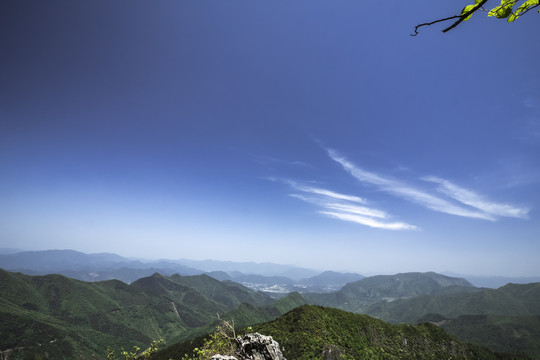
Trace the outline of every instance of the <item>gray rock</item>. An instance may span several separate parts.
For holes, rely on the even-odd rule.
[[[237,340],[240,345],[240,353],[248,359],[255,360],[286,360],[281,351],[278,342],[274,340],[271,336],[267,336],[256,333],[248,334],[241,338],[237,338]]]
[[[211,360],[287,360],[283,355],[280,349],[278,342],[274,340],[271,336],[267,336],[256,333],[247,334],[242,337],[237,337],[236,340],[237,347],[234,356],[214,355]]]

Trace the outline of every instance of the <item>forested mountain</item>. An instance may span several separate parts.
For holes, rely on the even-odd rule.
[[[419,295],[443,293],[464,292],[473,292],[478,290],[467,281],[461,278],[454,278],[431,272],[426,273],[404,273],[393,275],[382,275],[369,277],[347,284],[340,290],[332,293],[304,294],[304,298],[313,304],[334,307],[353,312],[365,312],[372,305],[380,301],[392,301],[398,299],[415,297]]]
[[[493,350],[507,352],[523,352],[540,357],[540,315],[540,283],[524,284],[509,284],[498,289],[483,289],[474,287],[464,279],[450,277],[434,273],[407,273],[388,276],[377,276],[366,278],[346,285],[337,292],[321,294],[302,294],[309,303],[335,307],[358,313],[364,313],[394,324],[405,323],[414,324],[426,321],[434,322],[461,340],[483,345]]]
[[[255,308],[259,306],[268,306],[276,302],[267,296],[232,282],[221,282],[205,275],[186,277],[176,275],[169,277],[157,274],[136,281],[129,285],[116,280],[89,283],[67,278],[60,275],[30,276],[0,270],[0,351],[12,349],[13,353],[10,359],[27,358],[48,353],[50,358],[63,359],[102,357],[108,346],[118,347],[145,346],[155,339],[162,339],[166,341],[178,341],[187,331],[213,323],[217,316],[239,308],[241,304]],[[282,315],[276,312],[273,317]]]
[[[481,289],[477,292],[467,293],[424,295],[408,299],[404,299],[388,302],[380,302],[367,309],[366,313],[392,323],[414,323],[426,321],[432,321],[461,340],[481,344],[497,351],[516,352],[526,352],[540,359],[540,282],[530,284],[509,284],[498,289]]]
[[[277,301],[266,295],[229,280],[219,281],[205,274],[190,276],[153,274],[128,284],[115,280],[96,282],[84,282],[59,275],[31,276],[0,270],[0,351],[12,350],[10,359],[21,359],[44,354],[57,359],[102,357],[107,346],[115,348],[148,345],[152,340],[163,338],[167,345],[213,331],[218,317],[234,322],[237,328],[253,325],[274,319],[287,312],[306,303],[302,295],[293,292]],[[448,277],[434,273],[406,273],[392,276],[376,276],[349,283],[337,292],[324,294],[305,294],[309,301],[323,300],[337,307],[354,309],[393,323],[410,323],[429,322],[434,323],[464,341],[474,342],[502,352],[524,352],[539,357],[540,313],[540,284],[508,285],[495,290],[475,288],[462,279]],[[327,325],[318,322],[317,316],[327,316],[330,310],[310,310],[301,317],[314,315],[315,327]],[[284,325],[291,333],[297,331],[289,325]]]
[[[188,276],[206,274],[218,280],[231,280],[244,285],[254,290],[266,292],[276,298],[282,297],[291,292],[326,292],[338,290],[347,283],[363,278],[362,275],[351,273],[326,272],[316,275],[315,271],[292,266],[267,263],[263,264],[245,262],[241,263],[222,261],[167,260],[151,261],[132,260],[118,255],[105,253],[95,254],[86,254],[71,250],[50,250],[46,251],[34,251],[0,254],[0,268],[10,271],[20,272],[27,275],[36,275],[59,274],[75,279],[86,281],[99,281],[115,279],[128,283],[134,282],[138,279],[157,273],[168,276],[176,274]]]
[[[271,322],[254,327],[255,331],[273,336],[283,347],[284,355],[289,359],[311,359],[322,358],[323,352],[331,350],[345,359],[449,359],[497,359],[496,355],[485,349],[473,345],[461,343],[434,325],[427,323],[414,326],[408,325],[391,325],[382,321],[366,315],[354,314],[337,309],[314,306],[302,306]]]
[[[479,289],[474,292],[468,292],[444,294],[422,295],[412,298],[380,302],[367,309],[366,313],[392,323],[413,322],[429,314],[439,314],[446,318],[454,318],[461,315],[496,315],[521,316],[540,315],[540,283],[532,283],[530,284],[509,284],[498,289]]]
[[[479,346],[461,342],[431,323],[416,325],[392,325],[366,315],[356,314],[337,309],[310,305],[306,305],[293,310],[271,322],[253,326],[252,331],[271,336],[278,341],[286,358],[291,360],[334,359],[485,359],[528,359],[527,355],[509,355],[497,354]],[[157,353],[152,359],[158,360],[181,359],[185,354],[189,355],[194,348],[203,346],[205,338],[199,338],[193,341],[176,344]]]

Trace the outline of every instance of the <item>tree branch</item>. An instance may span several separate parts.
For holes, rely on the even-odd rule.
[[[441,22],[450,20],[452,19],[461,17],[461,15],[456,15],[454,16],[449,17],[442,19],[436,20],[432,22],[419,24],[420,25],[415,26],[414,30],[415,32],[414,34],[410,34],[410,36],[416,36],[418,33],[418,29],[419,27],[428,26]]]
[[[420,24],[415,27],[415,33],[410,35],[415,37],[418,33],[418,28],[425,26],[429,26],[440,22],[447,21],[453,19],[460,18],[450,26],[441,31],[446,32],[454,28],[458,25],[468,17],[481,8],[489,0],[483,0],[477,4],[467,12],[463,14],[453,16],[442,19],[436,20],[432,22]]]
[[[519,16],[521,16],[525,14],[529,11],[535,8],[540,6],[540,4],[536,4],[536,5],[531,6],[519,14]]]

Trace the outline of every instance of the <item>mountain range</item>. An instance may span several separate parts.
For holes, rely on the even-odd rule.
[[[154,339],[163,339],[167,342],[176,341],[191,330],[213,323],[218,315],[237,309],[242,305],[267,309],[264,319],[269,320],[305,302],[295,303],[294,299],[287,303],[285,298],[277,302],[266,295],[249,289],[239,284],[229,281],[220,282],[206,275],[185,276],[175,275],[168,277],[157,274],[137,280],[129,285],[117,280],[98,282],[84,282],[59,275],[31,276],[0,270],[0,315],[2,319],[0,326],[0,349],[4,353],[8,350],[16,351],[18,359],[46,353],[56,359],[83,359],[101,355],[108,346],[114,347],[144,345]],[[275,307],[269,306],[278,303]]]
[[[362,275],[351,273],[341,273],[328,271],[321,273],[312,270],[292,266],[267,263],[260,264],[246,262],[242,263],[208,260],[203,261],[185,260],[167,260],[149,261],[133,260],[109,253],[87,254],[71,250],[50,250],[46,251],[12,252],[0,254],[0,268],[29,275],[36,275],[59,274],[72,278],[84,281],[100,281],[114,279],[129,283],[157,272],[163,275],[170,276],[176,274],[187,276],[205,274],[219,280],[231,280],[242,284],[254,290],[264,292],[276,298],[283,296],[291,292],[326,292],[338,290],[348,282],[361,279]]]
[[[297,281],[281,275],[245,274],[236,270],[207,272],[170,261],[159,261],[159,266],[166,274],[158,272],[126,282],[111,280],[87,282],[56,274],[35,276],[0,270],[0,350],[3,357],[8,352],[10,359],[27,358],[48,354],[49,358],[79,358],[100,357],[108,346],[115,348],[146,345],[155,339],[164,339],[166,346],[212,332],[218,318],[230,321],[240,328],[268,322],[300,306],[311,304],[369,315],[392,324],[417,324],[430,322],[462,341],[475,343],[499,352],[526,353],[540,359],[540,283],[506,285],[497,289],[477,288],[465,279],[433,273],[408,273],[363,277],[358,274],[326,272]],[[0,267],[30,267],[26,272],[59,270],[81,274],[85,271],[122,271],[134,277],[136,270],[147,271],[154,269],[142,261],[126,259],[113,254],[85,254],[68,251],[53,251],[42,253],[4,254],[0,256]],[[281,283],[283,293],[253,290],[258,287],[263,290]],[[192,275],[170,274],[178,264],[182,270],[197,273]],[[300,288],[301,293],[288,291]],[[310,293],[309,289],[323,289]]]
[[[219,280],[230,280],[241,283],[255,290],[263,291],[276,298],[295,291],[302,293],[311,292],[334,292],[346,284],[364,278],[361,274],[327,271],[323,272],[294,266],[268,263],[240,262],[209,260],[190,260],[186,259],[172,260],[136,260],[109,253],[87,254],[72,250],[23,251],[15,249],[0,248],[0,267],[6,270],[19,272],[29,275],[43,275],[55,273],[85,281],[98,281],[115,279],[130,283],[140,278],[149,276],[156,272],[169,276],[174,274],[187,275],[207,274]],[[511,283],[522,284],[536,282],[540,282],[540,277],[513,277],[464,275],[448,272],[444,275],[454,278],[466,278],[473,286],[495,288]]]
[[[381,301],[390,302],[399,299],[404,299],[426,294],[430,295],[442,293],[465,292],[473,292],[479,290],[463,278],[454,278],[432,272],[426,273],[405,273],[393,275],[385,275],[373,276],[349,283],[339,290],[335,292],[327,293],[312,293],[304,294],[304,296],[310,303],[325,306],[330,306],[357,313],[365,312],[370,306]]]

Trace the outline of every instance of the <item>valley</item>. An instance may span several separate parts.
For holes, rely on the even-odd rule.
[[[163,339],[162,345],[169,353],[184,341],[198,338],[214,331],[219,320],[231,321],[239,331],[249,326],[282,340],[297,336],[282,331],[302,331],[314,337],[319,325],[314,324],[306,331],[285,324],[293,317],[348,316],[363,314],[364,320],[384,332],[376,336],[386,337],[404,330],[392,327],[404,324],[425,326],[417,331],[432,333],[436,328],[418,324],[433,324],[459,341],[488,349],[464,348],[463,354],[479,351],[520,354],[540,359],[540,283],[508,284],[497,289],[477,288],[465,279],[434,273],[406,273],[365,277],[350,273],[325,272],[305,278],[293,279],[286,277],[277,266],[261,274],[245,274],[235,269],[229,272],[210,269],[205,271],[179,264],[161,261],[159,269],[170,275],[157,272],[127,282],[116,279],[85,281],[65,276],[69,272],[73,274],[94,273],[102,275],[127,274],[132,280],[138,272],[157,268],[138,263],[138,269],[119,267],[127,262],[110,255],[89,259],[86,254],[63,252],[49,252],[45,254],[26,254],[30,259],[26,264],[20,260],[24,254],[18,254],[19,264],[30,268],[23,271],[45,273],[57,271],[64,274],[29,275],[0,269],[0,303],[1,307],[0,350],[11,359],[23,359],[43,356],[56,359],[79,359],[102,358],[107,348],[116,349],[147,346],[154,340]],[[346,334],[347,342],[332,338],[325,346],[336,346],[345,353],[365,354],[370,349],[372,358],[378,358],[380,350],[372,343],[357,346],[363,341]],[[384,350],[398,356],[398,344],[386,339]],[[297,353],[285,347],[293,359],[311,358],[307,353]],[[301,348],[310,340],[298,338]],[[192,274],[170,274],[176,269]],[[10,264],[4,254],[0,265]],[[431,345],[415,352],[432,351]],[[347,313],[334,313],[331,309],[339,309]],[[310,351],[322,351],[319,344]],[[343,327],[331,331],[351,331]],[[301,269],[294,269],[298,274],[307,272]],[[289,311],[300,308],[305,309],[297,313]],[[346,320],[344,327],[353,326]],[[304,308],[308,304],[319,307]]]

